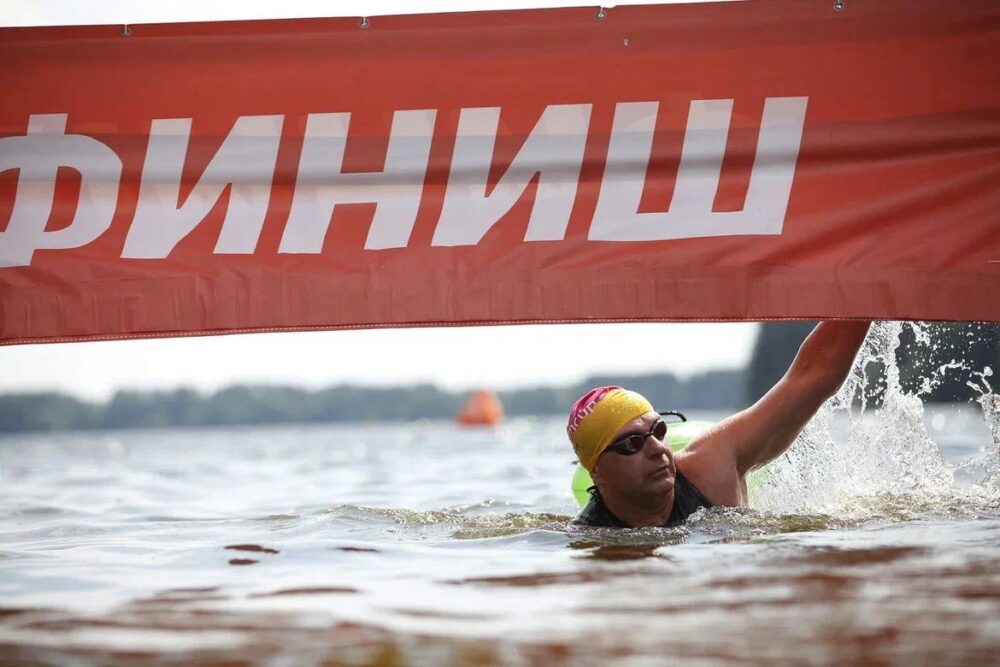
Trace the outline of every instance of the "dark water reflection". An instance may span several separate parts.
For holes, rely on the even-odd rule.
[[[0,441],[0,664],[530,665],[611,664],[927,665],[992,664],[1000,653],[1000,492],[966,480],[934,493],[855,495],[846,486],[836,502],[797,503],[792,509],[710,509],[677,529],[608,530],[575,528],[560,420],[523,420],[500,432],[461,432],[446,424],[50,435]],[[948,435],[970,457],[989,437],[972,429]],[[965,459],[943,448],[956,466]]]
[[[661,552],[662,544],[637,544],[633,545],[623,544],[603,544],[584,540],[571,542],[569,547],[585,551],[582,557],[605,561],[612,561],[635,560],[650,558],[670,558],[667,554]]]

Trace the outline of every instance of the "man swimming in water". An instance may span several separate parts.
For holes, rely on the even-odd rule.
[[[666,441],[667,426],[643,395],[617,387],[596,387],[579,399],[571,409],[567,432],[582,465],[589,471],[595,484],[589,501],[574,522],[579,525],[621,527],[672,526],[682,522],[699,508],[713,505],[747,507],[746,474],[783,454],[824,402],[835,394],[846,379],[871,322],[828,321],[819,323],[802,344],[786,375],[764,396],[752,406],[720,422],[694,440],[682,451],[674,454]]]

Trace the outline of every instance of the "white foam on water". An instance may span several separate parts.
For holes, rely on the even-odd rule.
[[[978,401],[986,424],[992,437],[992,442],[985,442],[980,448],[977,456],[961,465],[960,469],[972,472],[981,477],[980,487],[1000,497],[1000,395],[990,391],[979,396]]]
[[[931,357],[933,352],[943,353],[945,342],[935,340],[931,325],[913,322],[878,322],[874,323],[847,380],[835,396],[826,402],[785,454],[769,465],[764,483],[751,495],[752,508],[781,514],[798,513],[817,513],[857,518],[879,515],[897,517],[899,513],[931,511],[936,507],[996,508],[1000,499],[1000,400],[990,384],[991,367],[975,368],[961,356],[961,350],[950,349],[956,356],[920,378],[916,391],[907,391],[901,382],[898,358],[901,351],[901,334],[907,330],[915,340],[907,350],[911,358]],[[979,393],[978,400],[984,419],[993,436],[992,441],[983,443],[979,456],[956,467],[947,463],[924,423],[924,400],[946,377],[964,372],[968,385]],[[881,364],[885,367],[885,388],[869,386],[868,367]],[[967,472],[974,468],[980,481],[964,488],[955,485],[956,470]],[[882,400],[880,406],[867,403],[871,398]]]

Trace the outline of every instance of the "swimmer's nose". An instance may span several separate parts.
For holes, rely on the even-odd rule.
[[[656,458],[661,457],[665,452],[669,458],[671,454],[670,447],[667,445],[666,440],[662,441],[650,434],[644,448],[650,454],[651,458]]]

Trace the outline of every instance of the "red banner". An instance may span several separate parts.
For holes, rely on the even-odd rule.
[[[0,30],[0,343],[355,327],[575,321],[751,320],[797,318],[1000,320],[1000,4],[994,0],[857,2],[758,0],[748,2],[334,19]]]

